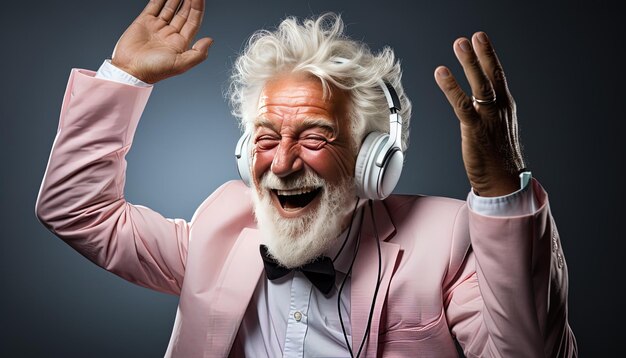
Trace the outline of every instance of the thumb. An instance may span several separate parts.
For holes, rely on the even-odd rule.
[[[207,37],[199,40],[188,50],[179,55],[179,69],[181,73],[186,71],[205,60],[208,56],[208,48],[213,44],[213,39]]]

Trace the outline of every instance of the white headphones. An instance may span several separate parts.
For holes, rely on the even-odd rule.
[[[402,119],[399,113],[401,106],[397,93],[391,84],[380,79],[379,85],[385,95],[390,112],[389,118],[390,126],[390,133],[374,132],[369,133],[361,145],[356,162],[355,175],[355,181],[359,198],[381,200],[389,196],[395,187],[400,177],[404,158],[402,148]],[[250,170],[251,166],[251,149],[250,145],[252,136],[247,130],[239,139],[235,150],[238,172],[243,182],[250,187],[252,182]]]

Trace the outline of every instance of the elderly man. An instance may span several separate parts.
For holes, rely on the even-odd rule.
[[[341,20],[332,13],[300,23],[290,17],[274,31],[257,32],[235,64],[230,97],[245,132],[236,149],[243,181],[227,182],[203,202],[190,222],[166,219],[145,207],[124,201],[125,161],[139,119],[154,83],[182,73],[205,59],[212,40],[204,37],[189,48],[203,18],[203,0],[152,0],[122,36],[111,59],[96,72],[73,70],[62,106],[59,128],[37,204],[37,215],[48,228],[96,264],[138,285],[181,296],[167,357],[236,357],[457,356],[455,340],[469,357],[505,357],[576,356],[576,343],[567,321],[567,272],[545,191],[525,168],[517,138],[515,106],[491,43],[483,32],[455,41],[454,48],[472,88],[471,97],[464,93],[446,67],[436,69],[435,78],[460,119],[463,158],[472,189],[467,202],[444,198],[389,195],[400,174],[407,139],[411,106],[400,83],[401,69],[390,48],[374,55],[365,45],[345,37]]]

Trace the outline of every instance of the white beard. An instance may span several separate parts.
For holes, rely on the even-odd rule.
[[[259,228],[265,238],[269,254],[282,265],[288,268],[299,267],[312,261],[330,249],[337,240],[343,229],[342,225],[350,213],[356,197],[356,191],[352,177],[336,185],[327,184],[325,180],[313,172],[307,169],[304,173],[296,178],[282,179],[269,171],[263,176],[258,189],[252,190],[255,213]],[[284,218],[273,205],[271,195],[271,189],[287,190],[306,187],[322,187],[318,207],[297,218]]]

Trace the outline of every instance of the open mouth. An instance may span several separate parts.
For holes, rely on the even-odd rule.
[[[321,191],[321,187],[316,188],[312,187],[310,188],[305,188],[286,190],[273,189],[272,191],[277,198],[280,205],[285,211],[296,211],[306,207],[318,196]]]

